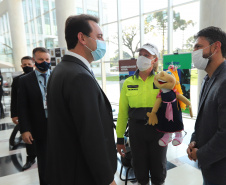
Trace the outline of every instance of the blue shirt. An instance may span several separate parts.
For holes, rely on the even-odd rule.
[[[44,103],[46,102],[47,89],[47,85],[50,74],[50,70],[49,70],[45,73],[47,74],[46,77],[46,87],[45,85],[43,76],[40,75],[44,73],[39,72],[36,68],[35,72],[39,85],[42,95],[43,101],[43,107],[44,107]],[[47,108],[44,108],[45,110],[45,115],[47,119],[48,117],[48,115]]]

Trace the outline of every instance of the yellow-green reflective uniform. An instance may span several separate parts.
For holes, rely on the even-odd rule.
[[[117,138],[123,138],[124,136],[129,115],[128,114],[130,108],[151,108],[154,106],[156,99],[157,94],[159,93],[159,89],[154,89],[154,75],[148,76],[148,77],[144,82],[140,76],[135,75],[126,79],[121,90],[119,106],[119,111],[116,128]]]

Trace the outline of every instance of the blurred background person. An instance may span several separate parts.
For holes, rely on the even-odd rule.
[[[33,50],[33,60],[35,64],[36,69],[33,71],[19,78],[18,106],[18,117],[23,141],[28,144],[34,144],[37,157],[38,169],[40,185],[48,185],[47,180],[45,175],[46,171],[47,132],[47,122],[48,116],[46,100],[47,91],[46,87],[50,74],[50,55],[47,49],[42,47],[38,47]]]
[[[29,56],[24,56],[21,60],[21,68],[22,68],[24,73],[14,78],[13,79],[13,80],[11,88],[11,104],[10,109],[11,113],[11,117],[14,124],[18,124],[18,110],[17,112],[18,107],[17,96],[18,96],[19,80],[20,77],[33,71],[34,65],[34,63],[31,57]],[[33,144],[26,144],[27,159],[25,164],[22,168],[23,171],[31,167],[35,162],[36,155],[35,153],[35,149]]]

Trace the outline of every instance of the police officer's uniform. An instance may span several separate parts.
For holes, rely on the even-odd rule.
[[[129,127],[129,135],[132,154],[134,171],[139,183],[146,185],[149,181],[149,171],[150,171],[152,183],[156,185],[160,185],[164,182],[166,175],[166,155],[167,147],[163,147],[159,146],[158,141],[164,134],[159,132],[152,126],[146,125],[147,121],[147,112],[151,112],[152,108],[155,103],[157,94],[159,93],[159,89],[155,88],[154,83],[154,71],[152,71],[150,75],[144,82],[139,75],[139,70],[137,70],[134,75],[126,79],[124,83],[121,91],[119,107],[119,111],[116,129],[117,135],[117,144],[124,144],[124,135],[128,121]]]

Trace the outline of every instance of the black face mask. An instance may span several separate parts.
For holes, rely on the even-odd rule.
[[[23,70],[25,74],[29,73],[33,71],[33,67],[25,66],[27,67],[23,67]]]
[[[48,70],[49,68],[50,70],[51,63],[49,63],[45,61],[41,63],[40,64],[36,62],[35,61],[35,65],[40,71],[44,72]]]

